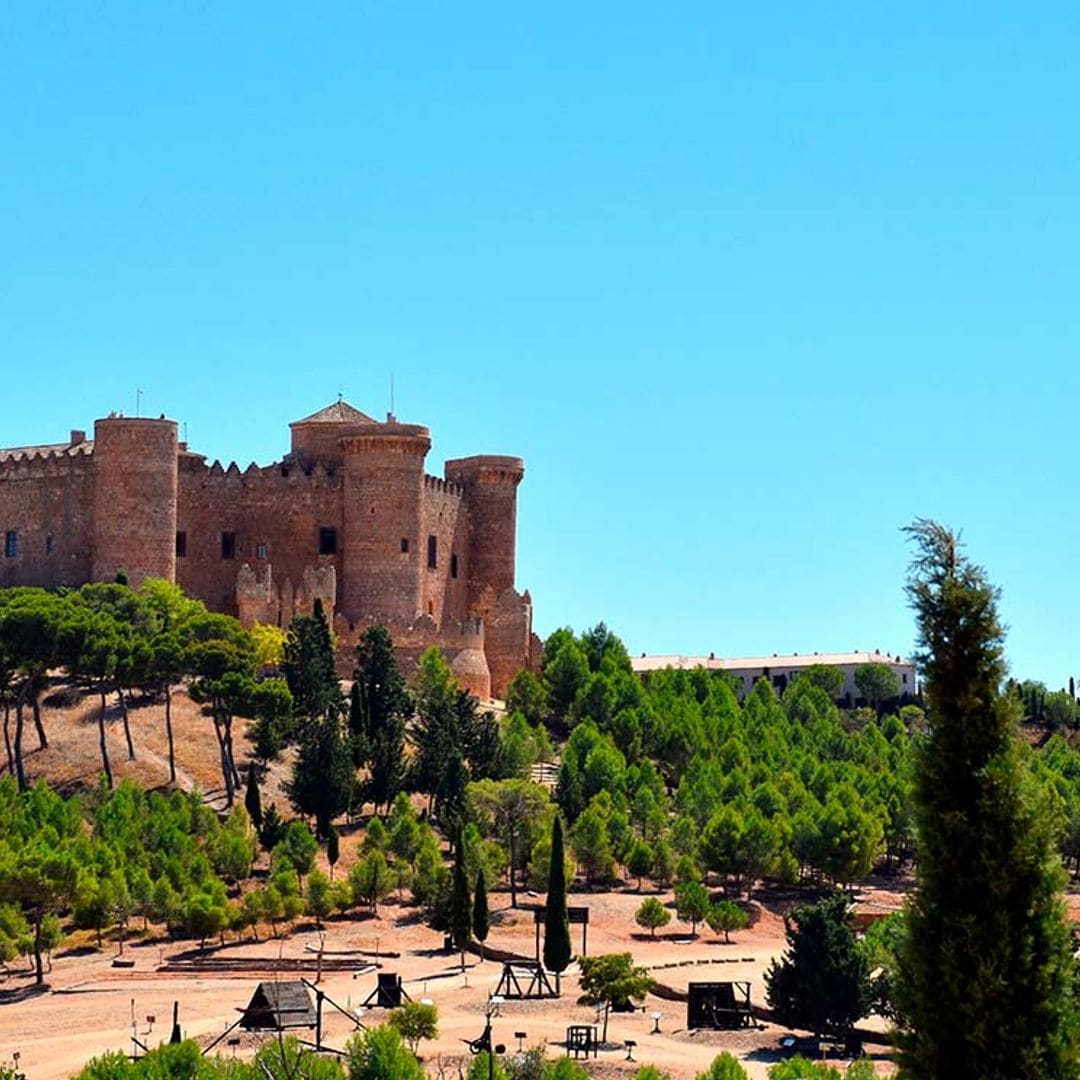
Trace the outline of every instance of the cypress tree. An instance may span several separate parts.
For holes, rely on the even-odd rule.
[[[569,964],[572,956],[567,906],[567,891],[563,835],[560,817],[556,814],[553,821],[552,830],[549,873],[544,926],[543,962],[546,968],[556,973],[556,991],[561,992],[560,976]]]
[[[330,868],[330,873],[331,881],[333,878],[335,865],[339,859],[340,850],[339,845],[339,835],[335,826],[331,824],[328,829],[327,838],[327,857]]]
[[[347,719],[347,724],[351,742],[354,766],[359,768],[367,763],[370,752],[369,742],[367,736],[367,724],[360,683],[354,680],[350,692]]]
[[[1026,770],[1016,736],[1019,717],[1015,701],[1001,691],[1005,672],[1003,628],[996,612],[999,593],[981,569],[960,552],[956,536],[936,523],[918,520],[907,530],[917,546],[906,589],[917,620],[921,668],[930,721],[929,733],[918,749],[914,795],[919,855],[917,888],[908,911],[908,933],[900,949],[895,1000],[900,1018],[901,1077],[911,1080],[974,1078],[981,1080],[1029,1080],[1078,1077],[1078,1035],[1073,986],[1075,968],[1061,894],[1065,879],[1055,848],[1056,817],[1047,793]]]
[[[472,927],[472,908],[464,863],[464,845],[460,833],[456,838],[451,888],[450,915],[450,930],[453,943],[460,951],[462,972],[465,967],[465,950],[469,944]]]
[[[262,825],[262,817],[261,798],[254,765],[249,763],[247,774],[247,781],[244,804],[256,832],[260,832]]]
[[[294,762],[291,777],[284,787],[297,813],[314,815],[316,821],[316,835],[321,839],[327,837],[331,821],[348,807],[353,785],[353,773],[349,747],[336,716],[327,716],[310,721],[301,734],[299,751]]]
[[[472,909],[472,931],[474,938],[481,944],[481,960],[483,960],[483,945],[488,935],[490,923],[488,898],[484,871],[482,867],[478,871],[475,886]]]
[[[295,714],[301,718],[310,719],[339,713],[342,705],[341,687],[336,673],[333,638],[321,599],[315,598],[312,616],[295,616],[290,625],[284,648],[283,667],[289,689],[293,696]]]
[[[395,659],[391,636],[385,627],[377,625],[366,630],[356,650],[357,665],[354,671],[354,679],[359,688],[357,695],[356,722],[363,724],[363,746],[369,771],[365,793],[376,809],[382,805],[389,805],[403,785],[405,774],[405,736],[406,718],[412,714],[413,703]]]

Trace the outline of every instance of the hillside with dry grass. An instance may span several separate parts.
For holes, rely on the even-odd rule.
[[[66,795],[94,788],[100,781],[102,768],[97,728],[100,698],[55,675],[42,701],[42,720],[49,745],[42,750],[32,724],[28,722],[24,736],[24,763],[30,784],[42,779]],[[109,701],[106,717],[106,742],[116,782],[127,779],[148,790],[170,789],[164,700],[136,694],[129,701],[129,720],[135,753],[133,760],[128,755],[120,707],[114,697]],[[211,721],[180,687],[173,692],[172,709],[177,779],[176,788],[201,791],[212,805],[221,809],[225,802],[218,747]],[[283,811],[287,803],[281,787],[288,774],[292,751],[286,751],[278,762],[272,763],[261,785],[265,802],[276,802]],[[251,748],[243,734],[247,723],[237,718],[235,744],[241,769]],[[11,761],[3,757],[0,775],[11,772]],[[15,729],[14,713],[8,717],[9,734]]]

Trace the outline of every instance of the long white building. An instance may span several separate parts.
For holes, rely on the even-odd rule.
[[[854,673],[860,666],[871,663],[884,665],[894,671],[899,679],[901,696],[914,695],[917,690],[915,664],[901,655],[876,652],[816,653],[784,655],[774,654],[768,657],[731,658],[715,656],[645,655],[630,657],[635,673],[642,674],[667,668],[678,669],[702,668],[727,671],[742,682],[742,696],[746,694],[760,677],[767,677],[779,695],[803,669],[814,665],[823,665],[838,669],[844,677],[843,697],[852,705],[859,704],[861,696],[854,682]]]

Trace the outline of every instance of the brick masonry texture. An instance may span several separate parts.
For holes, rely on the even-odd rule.
[[[537,664],[540,645],[532,630],[532,597],[515,589],[516,497],[525,469],[520,458],[484,455],[448,461],[443,479],[425,474],[424,463],[431,444],[429,429],[388,419],[378,422],[341,401],[291,425],[291,451],[267,467],[211,464],[178,441],[175,421],[113,416],[96,421],[92,441],[75,431],[67,443],[0,451],[0,586],[39,585],[51,588],[113,578],[122,569],[135,587],[148,575],[174,580],[213,609],[285,627],[295,613],[310,611],[317,595],[333,613],[343,672],[351,668],[351,650],[366,627],[380,622],[389,627],[403,661],[409,665],[429,644],[441,646],[463,685],[481,698],[502,697],[516,670]]]

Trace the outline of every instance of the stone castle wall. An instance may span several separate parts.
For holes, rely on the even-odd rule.
[[[280,461],[266,467],[210,464],[178,441],[175,421],[112,417],[96,422],[93,442],[74,431],[68,444],[0,452],[0,541],[16,533],[15,553],[0,552],[0,585],[76,586],[90,580],[110,580],[123,569],[134,587],[149,574],[173,580],[215,610],[285,626],[294,614],[310,611],[316,594],[335,615],[345,663],[351,670],[351,649],[363,629],[375,622],[387,624],[406,663],[432,644],[443,647],[462,683],[479,696],[501,695],[515,672],[535,659],[531,598],[514,591],[516,488],[524,473],[521,459],[485,456],[448,461],[445,479],[424,473],[430,438],[427,428],[389,420],[381,424],[340,403],[293,425],[292,450]]]
[[[181,459],[177,527],[183,534],[186,554],[177,558],[177,581],[183,588],[217,610],[236,614],[237,573],[244,562],[261,572],[272,566],[276,583],[298,585],[307,567],[333,566],[340,575],[340,555],[324,556],[319,555],[319,529],[328,526],[341,535],[341,475],[332,475],[321,465],[314,466],[309,475],[298,468],[250,466],[242,472],[235,463],[223,468],[218,461],[209,466],[197,455],[187,454]],[[223,558],[222,533],[234,533],[233,558]]]
[[[92,446],[81,433],[75,433],[69,445],[0,452],[0,544],[6,544],[7,532],[15,532],[15,557],[6,557],[4,547],[0,547],[0,587],[35,585],[53,588],[78,585],[91,579],[93,542],[93,477]]]

